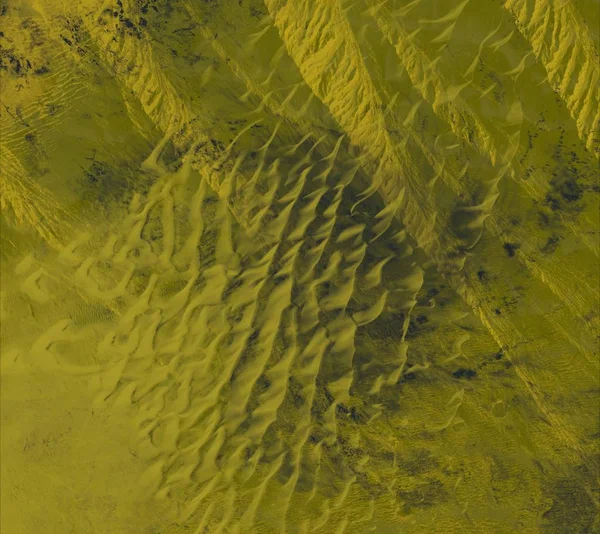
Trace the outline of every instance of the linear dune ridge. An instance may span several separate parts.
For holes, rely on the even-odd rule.
[[[599,12],[595,0],[80,0],[1,0],[0,5],[0,155],[1,531],[9,533],[336,533],[600,533],[600,201]]]

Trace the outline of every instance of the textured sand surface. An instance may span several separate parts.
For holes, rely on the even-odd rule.
[[[1,531],[8,533],[199,533],[591,533],[600,531],[600,211],[599,4],[597,0],[80,0],[0,0],[1,385]]]

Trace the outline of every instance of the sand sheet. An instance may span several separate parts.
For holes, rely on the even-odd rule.
[[[599,533],[600,383],[599,25],[598,1],[526,0],[293,0],[0,0],[0,203],[1,532],[9,534],[347,533]]]

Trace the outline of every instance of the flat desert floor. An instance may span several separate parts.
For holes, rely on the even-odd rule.
[[[600,3],[590,0],[0,0],[0,254],[1,532],[8,534],[414,534],[588,534],[600,532],[600,349],[599,59]]]

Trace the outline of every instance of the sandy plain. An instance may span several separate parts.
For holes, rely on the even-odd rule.
[[[7,1],[1,2],[1,299],[2,531],[13,533],[405,533],[585,533],[598,531],[599,403],[598,3],[594,1],[322,1]]]

